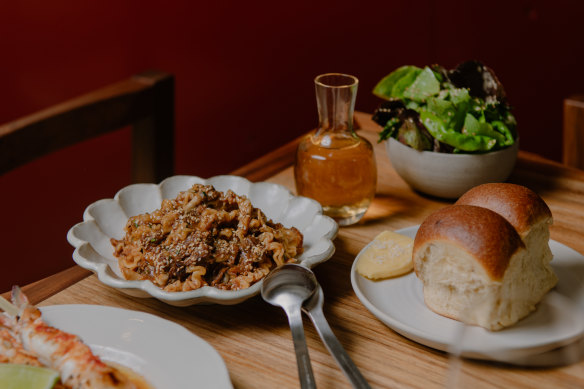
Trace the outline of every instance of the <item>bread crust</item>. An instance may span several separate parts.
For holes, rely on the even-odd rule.
[[[504,217],[517,231],[520,235],[524,235],[535,224],[542,222],[552,223],[552,213],[547,205],[540,196],[530,189],[520,185],[505,183],[490,183],[477,186],[468,191],[459,198],[455,204],[460,205],[472,205],[490,209]]]
[[[525,246],[516,230],[507,220],[497,213],[486,208],[470,205],[452,205],[441,209],[428,216],[421,225],[415,237],[413,250],[414,266],[415,271],[419,276],[416,264],[417,252],[427,244],[439,241],[445,241],[456,245],[470,253],[485,270],[487,274],[492,280],[501,281],[508,266],[511,256],[519,249]]]

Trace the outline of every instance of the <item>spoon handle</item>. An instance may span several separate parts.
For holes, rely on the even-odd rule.
[[[370,386],[336,337],[332,331],[324,314],[322,308],[322,295],[320,295],[317,303],[311,306],[307,310],[305,306],[304,311],[310,318],[329,352],[333,357],[351,383],[354,388],[363,389],[370,389]],[[322,294],[322,290],[316,292]]]
[[[297,361],[299,378],[302,389],[311,389],[316,388],[315,380],[314,378],[306,343],[300,307],[294,307],[294,308],[286,310],[292,335]]]

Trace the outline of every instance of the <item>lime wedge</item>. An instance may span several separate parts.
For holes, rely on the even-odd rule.
[[[0,388],[5,389],[52,389],[59,378],[59,374],[55,371],[48,368],[15,364],[8,364],[0,363]]]

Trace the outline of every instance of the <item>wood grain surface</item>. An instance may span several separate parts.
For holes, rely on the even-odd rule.
[[[350,281],[350,268],[357,253],[380,232],[417,225],[431,212],[451,203],[413,192],[393,170],[385,152],[385,144],[376,144],[377,127],[366,114],[358,113],[357,117],[362,128],[359,132],[374,143],[378,166],[378,188],[375,200],[361,222],[353,226],[341,228],[335,241],[336,251],[332,258],[314,269],[325,295],[325,313],[333,330],[373,388],[580,388],[584,386],[584,361],[566,366],[542,369],[517,367],[503,364],[465,360],[461,364],[461,370],[457,385],[452,386],[449,371],[453,365],[447,354],[418,344],[399,335],[377,320],[359,301],[352,289]],[[218,351],[225,361],[235,388],[298,388],[299,384],[292,342],[284,312],[263,302],[259,296],[235,306],[206,305],[183,308],[172,307],[153,299],[141,299],[130,297],[114,289],[102,285],[95,276],[89,276],[46,299],[39,305],[78,303],[108,305],[152,313],[181,324],[211,344]],[[553,214],[552,238],[584,254],[584,233],[581,228],[584,217],[584,172],[522,152],[510,181],[528,186],[537,191],[549,205]],[[324,347],[309,320],[305,319],[305,328],[317,386],[321,388],[350,388],[348,382]],[[294,190],[290,153],[294,151],[294,145],[288,145],[250,168],[242,168],[241,172],[253,172],[254,179],[263,180],[262,171],[269,171],[268,181],[282,184]],[[274,173],[270,160],[286,160],[287,167]],[[42,283],[35,288],[49,288]],[[43,299],[42,293],[36,293],[37,298]],[[161,337],[173,335],[160,333]]]

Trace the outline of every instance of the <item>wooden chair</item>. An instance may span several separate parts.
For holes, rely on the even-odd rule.
[[[44,110],[0,126],[0,175],[32,160],[54,151],[97,136],[132,125],[132,182],[158,182],[173,174],[174,164],[174,76],[158,71],[149,71]]]
[[[149,71],[33,114],[0,126],[0,175],[51,152],[97,136],[132,125],[132,182],[152,182],[156,183],[173,174],[174,166],[174,77],[166,73],[155,71]],[[45,290],[38,290],[35,282],[24,289],[33,303],[37,302],[37,295],[43,292],[51,295],[64,286],[86,277],[90,272],[77,266],[73,266],[49,277],[49,282],[44,282]],[[9,268],[3,266],[3,271],[10,272]]]
[[[584,169],[584,95],[576,95],[564,100],[563,115],[563,145],[562,162],[566,165],[580,169]]]

